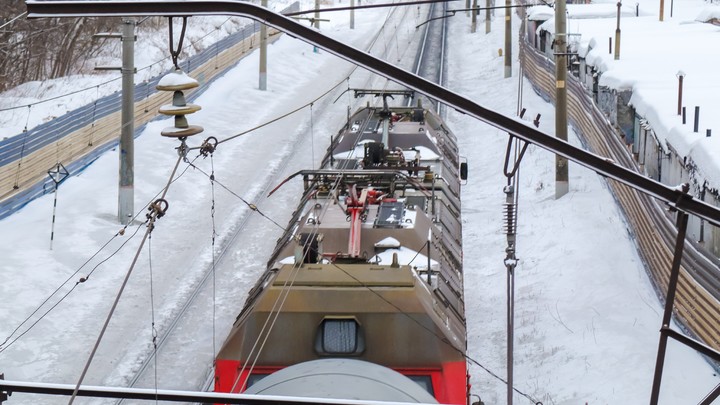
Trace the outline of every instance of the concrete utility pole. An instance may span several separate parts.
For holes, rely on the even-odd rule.
[[[471,11],[472,15],[471,20],[471,33],[475,33],[476,32],[477,24],[477,15],[479,12],[478,7],[477,0],[473,0],[472,5],[473,10]]]
[[[351,0],[350,3],[351,8],[350,13],[350,29],[354,29],[355,28],[354,25],[355,24],[354,17],[354,13],[355,1],[353,0]]]
[[[134,64],[135,20],[123,20],[122,43],[122,106],[121,119],[122,123],[119,147],[119,190],[118,219],[121,224],[129,224],[134,214],[134,75],[135,69]]]
[[[512,37],[511,16],[512,10],[511,6],[512,4],[512,0],[506,0],[505,21],[505,42],[504,77],[508,78],[512,76],[512,61],[511,57],[512,51]]]
[[[261,23],[260,32],[260,50],[259,73],[259,89],[263,91],[267,90],[267,25]],[[261,6],[267,8],[268,4],[267,0],[261,0]]]
[[[659,20],[660,22],[664,21],[664,0],[660,0]]]
[[[315,18],[314,25],[315,23],[315,28],[319,30],[320,28],[320,15],[319,11],[320,7],[320,2],[319,0],[315,0]]]
[[[485,21],[485,30],[486,34],[490,33],[491,31],[491,8],[490,10],[491,4],[491,0],[486,0]]]
[[[555,3],[556,14],[555,15],[555,43],[556,87],[556,117],[555,121],[556,137],[567,142],[567,91],[566,87],[567,69],[566,0],[560,0]],[[555,198],[558,199],[567,194],[569,189],[568,159],[556,154],[556,173]]]

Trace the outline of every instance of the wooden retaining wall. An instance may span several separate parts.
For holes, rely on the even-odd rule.
[[[115,146],[119,141],[122,113],[118,110],[109,114],[93,120],[87,125],[54,139],[52,134],[43,134],[53,140],[31,153],[17,153],[18,146],[11,147],[17,158],[0,166],[0,219],[11,214],[31,200],[53,189],[47,170],[54,168],[59,161],[73,174],[80,170],[99,156],[103,152]],[[202,89],[215,78],[220,76],[233,66],[242,58],[250,54],[259,45],[259,32],[255,32],[237,43],[223,50],[218,50],[216,54],[187,74],[199,81]],[[135,114],[135,127],[137,133],[148,122],[158,117],[158,108],[162,105],[171,103],[172,94],[165,92],[154,92],[141,99],[136,91]],[[280,32],[274,29],[268,29],[268,41],[273,42],[279,38]],[[187,92],[188,101],[200,94],[197,89]],[[0,150],[0,154],[10,154],[9,147]]]
[[[613,180],[608,180],[609,186],[632,228],[639,251],[645,263],[655,287],[663,302],[666,296],[677,231],[668,220],[664,208],[650,197]],[[580,134],[582,141],[591,152],[610,158],[627,168],[638,168],[616,129],[595,105],[578,80],[573,75],[568,75],[567,86],[568,117],[572,125]],[[716,350],[720,350],[720,303],[694,279],[691,259],[686,255],[683,259],[674,310],[676,317],[687,330]],[[548,99],[554,101],[555,91],[554,63],[536,51],[525,42],[520,40],[520,57],[524,74],[532,83],[536,90]]]

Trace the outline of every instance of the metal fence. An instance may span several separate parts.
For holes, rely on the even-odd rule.
[[[112,132],[110,140],[99,137],[97,143],[93,142],[93,136],[97,123],[113,115],[118,115],[121,108],[121,92],[116,92],[17,135],[8,138],[0,142],[0,220],[12,214],[34,199],[54,190],[55,184],[46,171],[61,162],[72,175],[78,174],[105,152],[117,146],[120,130],[120,126],[105,129]],[[259,36],[260,24],[255,21],[238,32],[230,35],[184,61],[180,63],[181,68],[196,78],[201,85],[188,94],[188,100],[192,101],[203,93],[216,78],[220,77],[237,63],[241,57],[248,54],[252,46],[254,38]],[[87,144],[67,161],[58,162],[57,154],[49,152],[43,155],[43,150],[52,149],[53,144],[60,148],[60,143],[83,131],[90,134],[88,140],[83,141]],[[135,100],[136,111],[153,96],[159,94],[155,88],[158,82],[167,72],[135,85]],[[146,104],[144,114],[140,113],[140,122],[136,121],[135,137],[140,135],[148,121],[159,117]],[[250,49],[243,49],[239,55],[224,55],[239,45],[250,42]],[[299,3],[295,2],[282,12],[299,11]],[[221,57],[225,62],[217,62],[212,69],[202,69]]]

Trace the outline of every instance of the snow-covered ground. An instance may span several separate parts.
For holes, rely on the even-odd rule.
[[[519,265],[516,272],[515,388],[546,404],[640,403],[648,401],[662,310],[612,198],[600,178],[587,170],[571,165],[570,194],[554,201],[554,155],[531,146],[521,165],[518,247]],[[75,384],[145,229],[138,220],[121,236],[113,237],[121,227],[116,222],[117,156],[111,152],[60,186],[54,246],[49,249],[53,195],[36,200],[0,224],[0,343],[64,281],[61,296],[99,264],[88,281],[78,285],[58,306],[15,343],[0,352],[0,370],[9,379]],[[182,177],[170,186],[168,215],[160,219],[141,256],[85,382],[91,384],[126,385],[152,348],[152,321],[161,335],[201,278],[213,267],[211,202],[214,193],[207,176],[181,162]],[[138,385],[149,387],[199,389],[213,358],[281,230],[270,221],[251,212],[237,197],[214,185],[216,247],[214,288],[205,288]],[[505,373],[505,238],[502,231],[503,165],[507,135],[452,111],[447,120],[470,164],[470,180],[463,190],[464,257],[469,356],[502,377]],[[262,212],[279,224],[286,224],[301,185],[292,182],[266,201],[266,191],[295,170],[309,167],[320,159],[329,138],[341,126],[348,107],[357,107],[346,95],[333,105],[336,94],[273,125],[221,145],[212,157],[193,162],[239,196],[257,204]],[[205,126],[205,135],[223,139],[302,106],[338,83],[353,69],[349,64],[285,36],[269,48],[268,92],[257,91],[257,56],[248,57],[196,101],[204,110],[188,117],[191,123]],[[470,19],[460,13],[451,20],[449,87],[484,105],[513,116],[516,110],[517,60],[513,79],[503,79],[503,61],[496,50],[503,45],[502,18],[495,19],[491,34],[469,33]],[[150,123],[136,144],[136,208],[152,200],[167,181],[177,158],[174,141],[158,136],[168,121]],[[704,359],[672,341],[661,396],[662,404],[695,403],[720,381]],[[387,9],[356,12],[356,30],[348,30],[348,15],[334,12],[323,31],[363,49],[386,18]],[[373,53],[400,64],[411,63],[403,55],[416,25],[424,20],[414,8],[392,17],[385,28],[399,26],[397,33],[383,32]],[[505,385],[478,367],[471,366],[473,390],[488,404],[505,404]],[[541,112],[541,130],[553,132],[553,111],[525,82],[523,96],[529,117]],[[385,82],[359,69],[350,81],[350,87],[381,87]],[[66,401],[13,394],[9,403],[62,403]],[[515,403],[531,403],[528,398],[515,394]],[[97,256],[90,257],[112,238],[110,245]],[[11,336],[10,342],[27,328],[27,324]],[[74,82],[57,82],[71,90]],[[130,239],[118,254],[112,253]]]

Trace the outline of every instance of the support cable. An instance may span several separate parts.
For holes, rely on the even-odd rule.
[[[158,349],[157,340],[158,335],[155,320],[154,297],[153,273],[152,260],[152,243],[151,237],[151,233],[148,237],[148,257],[150,289],[151,319],[151,332],[154,357],[154,388],[156,397],[155,398],[156,404],[158,400],[157,393],[158,395],[158,357],[157,353]]]
[[[125,226],[111,238],[94,254],[75,272],[52,293],[23,321],[19,324],[0,346],[0,354],[21,338],[31,330],[65,299],[78,285],[86,282],[97,268],[113,257],[138,233],[140,226],[138,226],[133,234],[117,249],[111,254],[100,262],[85,276],[80,278],[71,289],[67,292],[24,331],[18,336],[11,340],[12,336],[36,314],[43,306],[49,302],[52,297],[59,292],[61,288],[71,280],[86,265],[95,257],[117,237],[124,234]]]
[[[112,253],[97,264],[84,276],[80,278],[70,290],[66,293],[34,322],[30,326],[14,339],[10,340],[14,335],[38,313],[50,300],[86,266],[109,245],[119,236],[123,236],[130,225],[134,221],[141,215],[150,204],[146,204],[142,209],[138,211],[131,221],[117,232],[101,247],[64,281],[29,315],[10,333],[0,345],[0,354],[31,330],[53,310],[80,284],[85,283],[98,268],[113,257],[124,248],[127,243],[135,237],[143,224],[139,224],[131,236],[126,240]],[[177,181],[186,173],[190,166],[187,166],[179,175],[172,180],[171,184]],[[153,202],[162,192],[162,190],[157,192],[153,198]],[[193,162],[198,158],[196,157]]]
[[[23,134],[24,134],[21,149],[20,156],[18,162],[17,170],[14,184],[13,188],[18,190],[19,186],[19,181],[21,169],[22,162],[24,157],[26,143],[28,135],[28,125],[31,112],[32,105],[27,105],[28,109],[25,126],[24,125]]]
[[[308,107],[310,107],[316,102],[328,95],[331,92],[341,85],[347,80],[349,80],[349,76],[344,78],[321,95],[297,108],[291,111],[256,126],[247,130],[228,137],[229,138],[222,139],[217,142],[219,144],[229,141],[264,127],[278,121],[283,119]],[[187,150],[192,150],[199,149],[199,147],[192,147]]]
[[[254,204],[249,202],[239,195],[217,180],[218,179],[213,178],[212,181],[227,191],[232,195],[238,198],[252,210],[256,212],[279,228],[284,230],[285,228],[259,210],[259,208]],[[192,167],[197,170],[202,174],[210,178],[211,176],[199,167],[191,163],[188,163],[190,167]]]
[[[312,242],[318,231],[320,222],[316,222],[311,233],[302,246],[303,255],[299,263],[295,262],[290,275],[285,281],[280,292],[276,298],[270,311],[249,353],[246,361],[238,373],[230,392],[234,391],[250,361],[250,358],[254,356],[254,358],[248,372],[248,378],[245,379],[240,386],[239,391],[243,391],[261,353],[273,328],[294,283],[296,277],[309,252]],[[341,183],[342,176],[339,176],[331,188],[331,195]],[[323,218],[329,207],[327,204],[319,215]],[[258,345],[260,343],[257,353],[255,355],[255,350]],[[262,338],[262,343],[259,342]]]
[[[215,206],[216,202],[215,197],[215,180],[213,156],[210,152],[211,174],[209,177],[211,190],[211,207],[210,212],[212,227],[211,242],[212,272],[212,362],[214,363],[216,352],[215,339],[216,341],[216,262],[216,257],[215,253],[217,232],[216,233],[215,212]]]
[[[315,166],[314,145],[314,133],[313,112],[313,103],[310,103],[310,120],[311,142],[311,160],[312,164],[311,166],[313,170],[315,170]]]
[[[473,364],[477,365],[493,377],[502,382],[508,385],[508,382],[477,361],[455,346],[445,337],[440,335],[429,327],[413,317],[391,301],[387,299],[374,289],[366,284],[335,263],[330,263],[335,267],[354,280],[361,286],[375,295],[380,299],[398,311],[398,313],[404,316],[443,343],[447,345]],[[536,405],[542,405],[542,402],[538,401],[528,394],[523,392],[516,388],[512,387],[513,390],[527,399]]]
[[[180,155],[178,158],[160,198],[150,205],[149,212],[146,216],[147,218],[147,228],[136,253],[128,270],[101,330],[76,385],[75,389],[67,405],[72,405],[78,393],[80,387],[88,370],[112,317],[134,268],[140,253],[148,237],[154,228],[155,221],[163,216],[167,212],[168,204],[165,198],[170,185],[177,170],[179,163],[183,160],[184,156]],[[184,139],[182,141],[184,146]]]
[[[96,86],[96,96],[94,102],[93,101],[92,120],[90,132],[90,138],[88,142],[88,146],[92,146],[95,132],[96,116],[97,104],[99,97],[99,86],[100,85]]]

